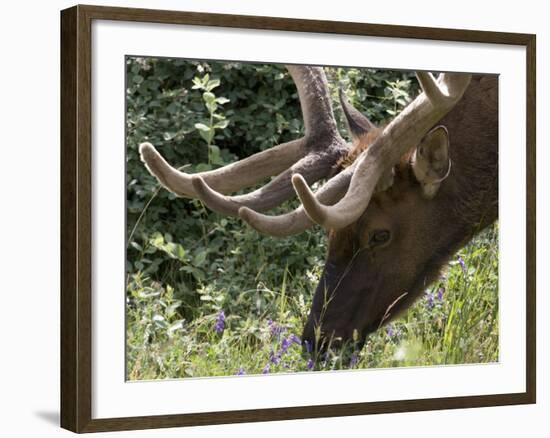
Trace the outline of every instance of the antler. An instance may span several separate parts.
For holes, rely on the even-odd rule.
[[[395,164],[403,154],[419,144],[431,127],[450,111],[463,95],[471,79],[471,75],[447,73],[441,74],[437,81],[428,72],[418,72],[417,76],[423,92],[388,125],[374,143],[359,156],[352,166],[333,178],[315,195],[309,188],[305,179],[299,173],[293,176],[292,183],[302,203],[301,207],[290,213],[280,216],[269,217],[246,209],[240,209],[240,217],[259,231],[278,236],[295,234],[305,227],[309,220],[317,223],[326,228],[340,229],[356,221],[367,207],[380,176],[389,168]],[[335,197],[344,190],[346,194],[332,206]]]
[[[149,171],[155,176],[163,186],[179,196],[201,199],[208,207],[217,212],[228,215],[237,215],[240,207],[247,207],[260,212],[274,207],[294,196],[291,181],[292,175],[299,173],[309,184],[329,175],[334,165],[348,150],[348,146],[339,134],[334,117],[325,74],[321,67],[286,66],[297,87],[305,126],[305,136],[301,138],[274,147],[218,169],[195,174],[186,174],[169,165],[150,143],[142,143],[139,148],[141,157]],[[224,195],[255,184],[264,179],[274,175],[279,175],[261,188],[245,195],[233,196]]]

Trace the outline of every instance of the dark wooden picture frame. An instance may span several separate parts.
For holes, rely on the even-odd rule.
[[[87,6],[80,5],[61,11],[61,426],[75,432],[89,432],[296,419],[459,408],[536,403],[536,249],[535,245],[536,227],[536,166],[535,143],[536,79],[535,75],[536,35],[509,33],[309,20],[281,18]],[[109,20],[304,32],[499,44],[526,46],[526,117],[527,173],[526,300],[526,391],[522,393],[438,398],[249,410],[119,418],[92,419],[92,256],[92,171],[91,138],[92,134],[91,47],[92,42],[91,27],[93,20]]]

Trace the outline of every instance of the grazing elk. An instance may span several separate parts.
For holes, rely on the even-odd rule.
[[[182,197],[199,198],[211,209],[225,215],[237,215],[258,231],[279,237],[300,233],[316,223],[327,229],[329,242],[326,261],[303,334],[303,340],[318,346],[352,340],[363,344],[367,335],[408,307],[437,276],[451,256],[471,239],[473,235],[496,220],[498,213],[498,82],[497,76],[444,73],[436,80],[430,73],[418,72],[417,77],[423,91],[396,118],[383,128],[376,127],[339,94],[354,144],[348,145],[339,134],[333,113],[325,75],[322,68],[302,66],[287,66],[297,87],[305,125],[305,137],[277,146],[216,170],[195,174],[185,174],[170,166],[149,142],[140,145],[141,156],[149,171],[169,190]],[[301,207],[280,216],[260,214],[293,197],[295,191],[301,201]],[[247,194],[232,196],[227,195],[274,175],[278,175],[264,186]],[[314,194],[307,185],[328,177],[325,184]]]

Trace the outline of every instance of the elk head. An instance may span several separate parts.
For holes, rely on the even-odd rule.
[[[192,175],[183,173],[170,166],[149,142],[140,145],[141,156],[147,167],[167,189],[180,196],[199,198],[211,209],[222,214],[239,216],[259,232],[281,237],[297,234],[318,223],[327,230],[329,242],[327,259],[304,331],[303,340],[320,347],[330,340],[334,343],[355,339],[362,343],[367,335],[410,304],[423,288],[433,280],[447,255],[451,236],[437,235],[438,223],[446,218],[442,202],[446,196],[442,187],[451,169],[447,128],[436,125],[460,100],[471,79],[469,74],[441,74],[437,80],[429,73],[419,72],[417,76],[423,92],[383,129],[376,127],[340,96],[354,145],[348,145],[339,134],[333,114],[324,71],[317,67],[287,66],[297,87],[305,125],[305,137],[275,147],[219,169]],[[301,201],[301,207],[280,216],[269,216],[261,213],[293,197],[295,192]],[[235,196],[226,195],[276,175],[268,184],[247,194]],[[330,179],[314,194],[307,185],[324,178]]]

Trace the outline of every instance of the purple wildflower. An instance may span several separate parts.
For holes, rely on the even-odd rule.
[[[434,306],[434,294],[431,292],[427,292],[426,294],[427,308],[431,310]]]
[[[289,339],[285,337],[285,338],[282,339],[279,354],[282,356],[288,349],[291,344],[290,343]]]
[[[310,341],[306,340],[304,340],[304,345],[307,352],[307,353],[311,354],[312,350],[312,346]]]
[[[216,333],[220,334],[224,331],[225,325],[225,315],[223,310],[220,310],[216,318],[214,329]]]
[[[388,325],[386,329],[386,333],[387,335],[390,339],[394,338],[398,338],[401,336],[402,332],[400,328],[396,328],[392,325]]]
[[[349,366],[351,368],[352,368],[357,364],[358,360],[358,354],[355,352],[353,352],[350,359]]]
[[[445,292],[445,288],[443,287],[439,287],[437,291],[437,299],[440,301],[442,301],[444,292]]]
[[[266,364],[262,370],[262,374],[268,374],[270,370],[270,364],[268,364],[270,363]]]
[[[274,364],[278,364],[280,359],[279,355],[276,355],[272,348],[271,349],[269,355],[269,361]]]
[[[235,374],[236,375],[245,375],[246,373],[243,367],[240,367]]]
[[[312,359],[310,358],[309,358],[306,363],[306,367],[308,371],[309,370],[313,369],[314,363]]]
[[[274,336],[278,336],[285,331],[287,329],[283,326],[278,324],[270,319],[268,321],[268,326],[270,330],[271,335]]]
[[[297,335],[293,334],[291,334],[288,338],[291,344],[294,343],[298,345],[301,345],[301,341],[299,337]]]
[[[458,263],[459,263],[464,274],[468,273],[467,272],[467,269],[464,261],[462,257],[460,256],[458,256]]]

